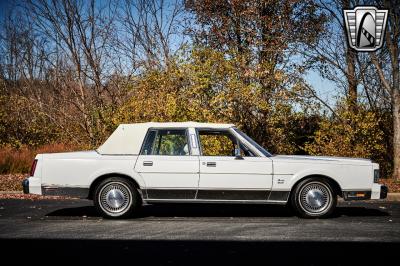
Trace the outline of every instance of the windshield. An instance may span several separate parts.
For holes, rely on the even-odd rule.
[[[236,132],[245,139],[251,144],[255,147],[264,155],[268,157],[269,157],[273,156],[264,148],[248,136],[243,132],[236,128],[233,128],[235,132]]]

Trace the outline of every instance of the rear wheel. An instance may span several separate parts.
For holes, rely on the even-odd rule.
[[[140,198],[139,194],[137,190],[132,183],[125,179],[117,177],[111,177],[113,178],[108,178],[99,183],[97,187],[96,186],[94,201],[96,208],[104,217],[109,218],[124,218],[130,216],[140,205]]]
[[[298,184],[292,194],[291,199],[292,205],[296,211],[301,217],[310,218],[322,218],[327,217],[332,214],[336,206],[337,202],[337,197],[332,187],[326,179],[321,178],[317,177],[312,177],[314,178],[309,178],[302,181]]]

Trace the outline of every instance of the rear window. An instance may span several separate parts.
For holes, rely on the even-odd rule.
[[[143,155],[160,155],[181,156],[190,155],[186,129],[152,129],[148,131],[141,153]]]

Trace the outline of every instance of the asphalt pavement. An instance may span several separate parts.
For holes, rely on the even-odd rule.
[[[397,258],[395,250],[400,250],[400,202],[377,201],[373,202],[340,202],[335,214],[330,219],[299,219],[288,207],[276,205],[263,205],[165,204],[144,206],[136,216],[125,220],[114,220],[104,219],[97,214],[91,201],[81,200],[25,200],[5,199],[0,201],[0,242],[3,254],[19,251],[25,256],[19,256],[17,261],[11,260],[7,265],[37,262],[51,264],[56,261],[68,262],[74,265],[108,265],[118,261],[144,262],[148,264],[169,265],[173,264],[188,265],[220,264],[241,265],[257,264],[261,265],[272,264],[338,265],[360,264],[365,265],[380,264]]]

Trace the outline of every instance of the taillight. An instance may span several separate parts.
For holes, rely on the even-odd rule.
[[[37,161],[39,160],[35,159],[32,164],[30,172],[30,176],[34,176],[35,171],[37,163]]]
[[[374,172],[374,183],[378,183],[379,182],[380,174],[379,169],[375,169]]]

